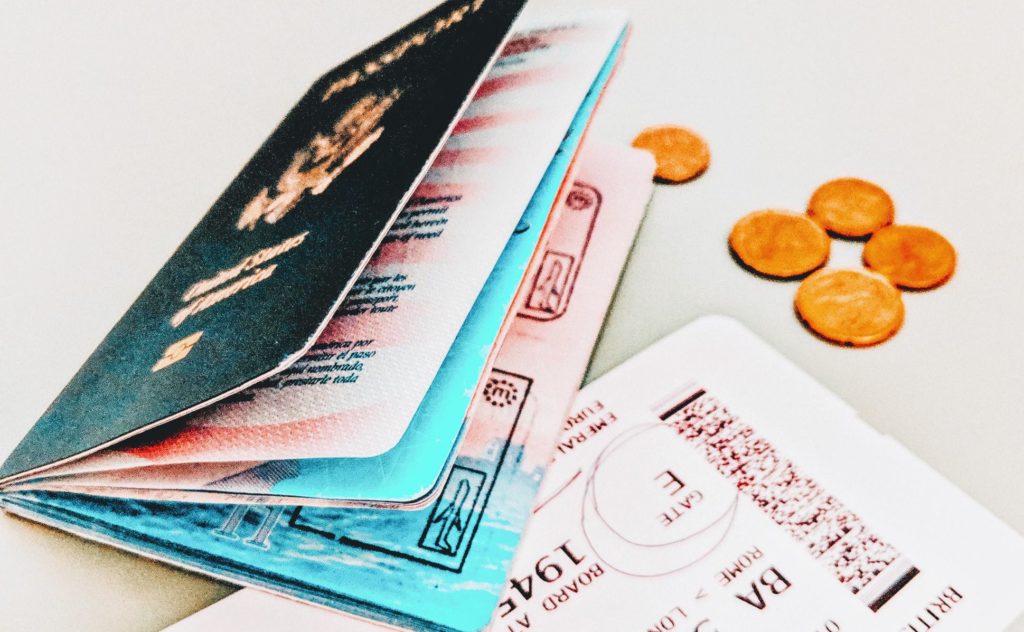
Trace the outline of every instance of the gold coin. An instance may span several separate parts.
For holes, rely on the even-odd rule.
[[[807,327],[824,338],[841,344],[853,346],[866,346],[880,343],[896,333],[904,320],[904,309],[900,292],[882,275],[862,269],[846,269],[824,268],[812,274],[803,281],[797,291],[795,301],[796,312]]]
[[[752,212],[739,220],[734,226],[729,237],[729,246],[738,259],[746,266],[761,274],[777,278],[792,278],[806,274],[822,266],[828,260],[830,249],[830,240],[824,229],[804,215],[785,211],[768,209]]]
[[[942,284],[952,276],[956,265],[956,252],[950,242],[937,232],[926,227],[907,225],[892,225],[877,231],[866,244],[863,253],[863,260],[866,266],[886,276],[897,286],[910,289],[928,289]]]
[[[684,182],[694,178],[706,170],[710,161],[710,152],[707,144],[701,137],[692,131],[682,127],[668,125],[648,128],[642,131],[633,141],[632,146],[649,151],[654,155],[656,162],[655,178],[659,180],[674,183]]]
[[[875,184],[855,178],[843,178],[827,182],[819,187],[811,197],[808,207],[808,214],[822,225],[828,231],[843,237],[862,238],[893,222],[895,211],[892,200],[885,190]]]

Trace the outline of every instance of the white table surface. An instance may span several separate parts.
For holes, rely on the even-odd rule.
[[[704,133],[714,153],[710,170],[693,184],[658,187],[592,367],[596,375],[700,314],[719,313],[735,316],[854,406],[876,429],[893,435],[1016,529],[1024,531],[1024,416],[1021,412],[1024,212],[1024,81],[1024,4],[1011,1],[730,2],[534,0],[529,14],[543,16],[591,6],[626,7],[636,26],[626,57],[591,130],[595,136],[626,143],[644,125],[679,122]],[[293,103],[319,74],[432,5],[430,0],[374,2],[7,2],[0,3],[0,267],[0,455],[6,455]],[[809,335],[792,316],[793,284],[765,282],[739,269],[726,253],[725,238],[733,221],[750,210],[771,206],[802,209],[814,187],[828,179],[848,174],[884,184],[896,200],[898,221],[930,225],[950,237],[961,257],[955,278],[937,291],[905,295],[907,318],[903,331],[882,346],[859,351],[830,346]],[[232,588],[2,515],[0,522],[0,630],[154,630],[228,594]],[[859,246],[837,242],[832,261],[856,265]]]

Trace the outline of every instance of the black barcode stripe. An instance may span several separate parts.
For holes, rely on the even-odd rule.
[[[679,403],[672,407],[658,416],[663,421],[667,421],[670,417],[701,397],[707,392],[705,390],[701,389],[692,394]]]

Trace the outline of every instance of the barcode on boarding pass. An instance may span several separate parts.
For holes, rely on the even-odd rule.
[[[912,562],[870,530],[859,517],[777,451],[773,445],[750,426],[731,414],[721,402],[702,389],[690,387],[658,406],[654,412],[686,441],[701,450],[709,463],[757,507],[798,542],[806,546],[812,556],[827,567],[837,580],[873,611],[877,611],[900,591],[919,572]]]

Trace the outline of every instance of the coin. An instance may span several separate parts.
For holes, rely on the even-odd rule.
[[[632,146],[649,151],[654,155],[656,162],[655,179],[662,181],[676,183],[688,181],[703,173],[708,167],[710,160],[710,151],[705,141],[693,131],[679,126],[666,125],[648,128],[642,131],[633,141]]]
[[[825,339],[849,346],[867,346],[879,343],[893,336],[903,323],[904,309],[900,292],[884,276],[867,270],[824,268],[808,276],[798,288],[795,299],[796,312],[807,327]]]
[[[909,289],[928,289],[942,284],[952,276],[956,265],[956,253],[949,241],[936,231],[922,226],[902,225],[892,225],[875,232],[864,247],[863,261],[866,266],[886,276],[897,286]]]
[[[806,274],[822,266],[828,260],[830,249],[830,240],[824,229],[804,215],[780,210],[767,209],[753,212],[740,219],[734,226],[729,237],[729,247],[742,264],[761,274],[777,278],[792,278]]]
[[[808,214],[830,232],[843,237],[862,238],[893,222],[895,211],[892,200],[885,190],[875,184],[855,178],[842,178],[827,182],[819,187],[813,194],[808,205]]]

